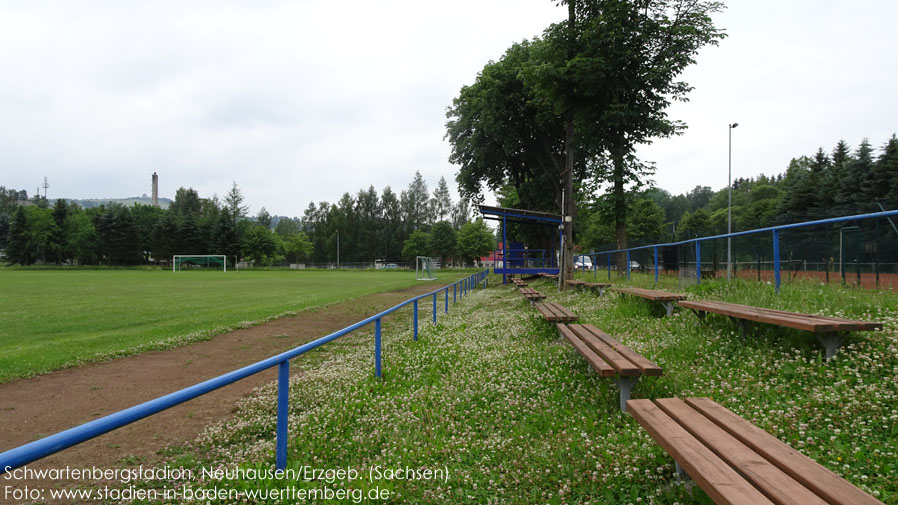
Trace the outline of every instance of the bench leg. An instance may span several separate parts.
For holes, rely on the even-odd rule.
[[[744,319],[738,318],[732,316],[728,316],[731,321],[739,328],[741,337],[745,338],[750,322]]]
[[[671,316],[673,312],[673,302],[669,301],[665,302],[662,302],[666,310],[666,314],[667,316]]]
[[[696,316],[699,320],[700,324],[703,324],[705,319],[706,313],[705,311],[700,311],[695,309],[691,309],[692,311]]]
[[[599,288],[599,295],[600,297],[604,296],[604,292],[606,290],[603,288]]]
[[[640,376],[617,376],[615,380],[620,392],[620,408],[622,412],[626,413],[626,403],[630,398],[632,389],[638,380]]]
[[[817,339],[825,349],[825,359],[829,360],[836,354],[844,339],[844,334],[836,332],[823,334],[819,333],[814,333]]]
[[[684,478],[688,477],[688,475],[678,462],[675,461],[675,469],[676,473],[679,477]]]

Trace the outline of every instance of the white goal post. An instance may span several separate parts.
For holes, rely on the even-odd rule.
[[[197,267],[204,268],[217,268],[222,267],[224,272],[227,272],[227,259],[226,255],[174,255],[172,262],[172,272],[184,269],[184,267],[191,268]]]
[[[416,259],[416,280],[435,280],[436,278],[434,271],[434,262],[431,257],[417,256]]]

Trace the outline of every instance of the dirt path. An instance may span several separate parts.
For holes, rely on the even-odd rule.
[[[433,290],[435,285],[428,283],[398,291],[376,294],[220,335],[212,339],[171,350],[147,353],[104,363],[88,365],[0,385],[0,452],[180,389],[253,363],[340,329],[416,295]],[[112,468],[126,463],[150,466],[162,458],[156,453],[167,446],[191,441],[209,424],[226,417],[234,411],[236,401],[263,383],[275,380],[277,368],[273,368],[31,464],[29,468],[89,467]],[[292,373],[301,373],[301,357],[290,364]],[[430,316],[429,303],[421,304],[423,322]],[[410,317],[401,310],[396,323],[404,324]]]

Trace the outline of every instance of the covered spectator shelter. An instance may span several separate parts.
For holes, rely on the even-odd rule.
[[[563,236],[561,226],[563,222],[561,216],[540,212],[517,209],[480,205],[479,209],[484,219],[502,222],[502,248],[495,252],[494,273],[503,275],[503,283],[507,283],[507,276],[512,274],[531,275],[546,273],[555,275],[559,274],[558,262],[555,251],[560,251]],[[553,227],[558,229],[558,248],[552,248],[547,256],[545,249],[528,249],[520,245],[509,247],[507,232],[507,222],[514,222],[533,225]]]

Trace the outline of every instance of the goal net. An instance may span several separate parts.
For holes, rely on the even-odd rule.
[[[434,272],[434,261],[431,257],[417,256],[416,259],[416,280],[432,280],[436,279]]]
[[[207,269],[227,271],[227,263],[225,255],[173,255],[172,270],[174,272],[186,269]]]

